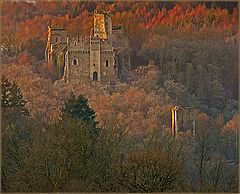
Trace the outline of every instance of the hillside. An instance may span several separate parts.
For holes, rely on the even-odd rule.
[[[239,38],[239,14],[236,3],[232,2],[129,2],[124,1],[104,2],[48,1],[19,2],[3,1],[1,10],[2,28],[1,38],[2,62],[0,68],[2,79],[2,151],[3,155],[2,170],[2,192],[237,192],[239,188],[237,171],[238,163],[237,130],[239,122],[238,116],[239,74],[238,50]],[[123,25],[131,51],[131,65],[122,70],[122,77],[115,86],[105,85],[95,81],[84,83],[59,83],[58,78],[58,67],[44,60],[48,34],[48,25],[63,27],[68,29],[70,36],[88,36],[93,24],[93,10],[103,10],[112,12],[113,26]],[[194,107],[195,114],[196,135],[189,131],[181,131],[177,137],[171,136],[171,111],[174,106],[185,107]]]

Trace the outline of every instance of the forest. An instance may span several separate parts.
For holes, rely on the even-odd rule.
[[[1,136],[2,140],[1,171],[1,192],[235,192],[239,192],[239,178],[238,171],[239,165],[238,140],[239,114],[238,110],[239,80],[238,44],[240,40],[238,2],[191,2],[179,1],[175,2],[153,1],[144,2],[124,1],[31,1],[1,1],[1,8],[1,90]],[[65,27],[71,32],[71,36],[87,36],[93,26],[93,10],[103,10],[112,12],[113,25],[123,25],[133,53],[128,79],[121,83],[121,90],[109,94],[101,83],[55,85],[57,67],[43,61],[47,41],[48,25]],[[196,111],[196,132],[194,136],[189,132],[180,133],[177,137],[171,136],[171,110],[175,105],[193,107]]]

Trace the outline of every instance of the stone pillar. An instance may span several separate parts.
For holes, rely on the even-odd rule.
[[[178,132],[178,125],[177,112],[177,107],[174,111],[175,115],[175,134],[174,135],[176,136]]]
[[[128,56],[128,66],[129,68],[131,63],[130,60],[130,53]]]
[[[69,61],[69,56],[68,52],[69,52],[68,50],[65,54],[65,60],[64,71],[63,80],[67,83],[69,83],[70,76]]]
[[[193,124],[192,128],[193,126],[193,131],[192,132],[194,137],[196,134],[196,121],[194,121],[196,120],[192,121],[192,126]]]
[[[178,131],[178,126],[177,117],[177,113],[178,107],[176,106],[175,105],[172,109],[172,133],[171,134],[175,136],[177,135]]]

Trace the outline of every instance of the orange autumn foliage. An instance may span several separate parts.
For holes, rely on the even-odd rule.
[[[93,10],[96,9],[111,11],[113,15],[113,24],[116,25],[123,24],[129,37],[134,36],[142,30],[151,28],[160,25],[166,25],[183,30],[190,30],[195,28],[200,29],[225,30],[236,30],[238,25],[238,13],[237,9],[233,9],[232,13],[228,13],[227,9],[213,8],[208,8],[203,4],[199,4],[196,6],[186,5],[179,3],[171,5],[173,7],[169,9],[165,7],[162,8],[160,2],[123,2],[119,1],[113,2],[83,2],[79,3],[75,2],[46,2],[38,1],[34,4],[23,2],[13,3],[5,1],[2,7],[2,17],[1,15],[3,30],[12,29],[16,32],[13,33],[18,37],[19,41],[24,41],[33,36],[41,36],[42,38],[46,38],[47,25],[59,25],[68,28],[75,35],[81,27],[80,34],[84,35],[88,34],[92,26],[92,20]]]
[[[39,74],[35,73],[33,66],[22,66],[18,64],[9,64],[6,66],[1,67],[2,74],[8,77],[11,82],[15,80],[20,87],[25,98],[28,102],[26,105],[32,116],[41,119],[48,120],[51,118],[58,117],[60,108],[72,90],[77,95],[83,94],[85,96],[89,99],[90,106],[96,111],[97,119],[99,126],[106,127],[110,127],[112,123],[116,123],[127,131],[128,134],[140,134],[145,133],[150,130],[158,129],[160,126],[170,127],[169,118],[169,111],[171,110],[172,104],[170,98],[163,92],[160,94],[153,90],[145,91],[137,86],[128,86],[121,92],[114,93],[110,96],[100,83],[61,85],[56,85],[49,79],[44,78]]]

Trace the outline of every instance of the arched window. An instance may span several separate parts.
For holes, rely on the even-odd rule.
[[[106,67],[108,67],[108,60],[106,60]]]
[[[77,65],[78,63],[77,59],[75,57],[73,60],[73,65]]]
[[[57,36],[55,39],[55,42],[59,41],[58,40]]]
[[[94,81],[98,81],[98,75],[96,71],[93,73],[93,79]]]

